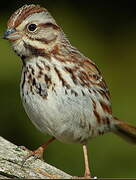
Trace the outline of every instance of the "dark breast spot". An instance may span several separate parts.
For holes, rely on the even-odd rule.
[[[95,100],[92,99],[93,105],[93,111],[96,118],[98,124],[102,123],[101,122],[101,117],[99,113],[98,114],[96,104]]]
[[[72,88],[70,86],[63,77],[60,71],[55,67],[54,68],[54,69],[59,79],[62,83],[62,86],[67,88],[68,89]]]
[[[112,111],[110,105],[105,103],[105,102],[100,101],[101,106],[104,112],[106,112],[110,114],[112,114]]]
[[[73,95],[78,96],[78,94],[75,90],[71,89],[71,94],[75,94]]]

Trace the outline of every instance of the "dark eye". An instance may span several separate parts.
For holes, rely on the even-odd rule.
[[[36,30],[37,29],[37,25],[35,24],[32,24],[28,25],[28,30],[32,32]]]

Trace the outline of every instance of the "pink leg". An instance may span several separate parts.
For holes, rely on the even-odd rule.
[[[43,158],[43,154],[45,150],[50,143],[56,139],[53,137],[52,138],[48,140],[45,144],[42,145],[37,149],[33,151],[31,151],[27,149],[29,152],[28,156],[23,160],[23,162],[22,167],[27,160],[28,159],[32,156],[33,156],[37,159],[38,158],[42,159]]]
[[[87,146],[85,145],[83,145],[84,161],[85,165],[85,171],[84,178],[86,179],[90,179],[91,177],[91,175],[89,165],[88,154],[87,150]]]

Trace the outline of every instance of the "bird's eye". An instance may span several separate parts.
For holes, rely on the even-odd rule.
[[[37,25],[35,24],[29,24],[28,26],[28,30],[32,32],[33,32],[37,29]]]

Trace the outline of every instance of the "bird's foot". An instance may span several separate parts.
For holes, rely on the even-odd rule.
[[[90,170],[88,170],[90,169],[86,170],[84,176],[83,177],[79,177],[73,176],[73,179],[95,179],[91,177]]]
[[[22,167],[24,164],[29,158],[33,156],[35,160],[36,159],[42,159],[43,161],[43,154],[48,145],[56,139],[53,137],[49,139],[46,143],[42,145],[37,149],[33,151],[30,150],[23,146],[21,147],[23,150],[27,150],[28,151],[28,155],[23,159]]]
[[[87,170],[86,171],[84,175],[84,179],[91,179],[91,174],[89,169]]]
[[[73,179],[93,179],[93,178],[86,176],[88,177],[85,176],[81,177],[77,176],[73,176],[72,180]]]
[[[90,179],[94,180],[98,178],[95,176],[96,177],[86,176],[81,177],[75,176],[74,175],[72,179]]]
[[[22,145],[21,149],[28,151],[28,155],[24,158],[22,162],[22,167],[24,165],[27,160],[31,157],[34,157],[35,161],[37,159],[39,159],[43,160],[43,156],[44,148],[41,146],[37,149],[33,151],[30,150],[23,146]]]

